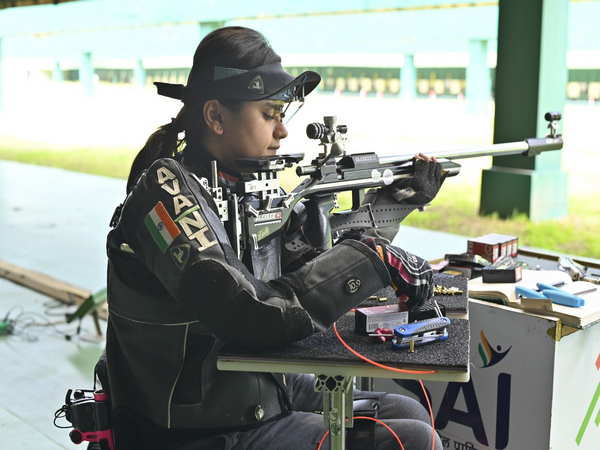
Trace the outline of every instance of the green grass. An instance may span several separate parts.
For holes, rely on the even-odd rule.
[[[51,167],[62,168],[68,170],[117,178],[127,178],[133,160],[138,150],[124,147],[86,147],[82,148],[33,142],[20,141],[3,137],[0,143],[0,159]]]
[[[491,232],[519,236],[519,245],[545,249],[561,253],[596,258],[600,255],[600,241],[597,234],[600,224],[600,209],[598,205],[593,205],[592,198],[569,198],[569,210],[568,215],[557,219],[532,222],[524,214],[516,215],[507,220],[501,219],[496,215],[482,216],[478,215],[479,201],[479,187],[464,190],[460,185],[444,185],[430,207],[423,212],[415,212],[405,219],[403,224],[415,227],[474,237]],[[466,190],[469,195],[463,195]]]
[[[535,247],[567,254],[596,258],[600,255],[600,240],[597,236],[597,231],[600,227],[600,205],[591,198],[569,198],[569,215],[558,219],[536,222],[529,221],[524,215],[518,215],[508,220],[500,219],[495,215],[483,217],[478,215],[479,199],[479,186],[457,180],[445,183],[432,205],[423,212],[415,212],[405,219],[403,225],[473,237],[492,232],[518,236],[520,245]],[[0,143],[0,159],[61,168],[81,172],[125,179],[138,149],[105,147],[75,148],[3,139]],[[282,185],[289,190],[299,183],[293,172],[286,171],[282,178]],[[342,208],[347,208],[348,201],[342,197],[340,202]]]

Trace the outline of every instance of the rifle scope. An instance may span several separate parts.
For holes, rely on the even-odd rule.
[[[331,131],[326,125],[319,123],[312,123],[307,126],[306,132],[307,136],[311,139],[322,139],[326,137]],[[335,126],[336,133],[345,134],[348,129],[346,125],[339,125]]]

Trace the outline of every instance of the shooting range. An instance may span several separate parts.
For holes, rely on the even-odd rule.
[[[492,264],[504,256],[557,276],[534,281],[597,284],[600,274],[599,240],[593,237],[568,251],[545,248],[507,229],[480,229],[480,218],[490,217],[494,224],[555,224],[555,243],[569,227],[592,235],[598,219],[575,224],[572,216],[600,217],[600,145],[595,131],[600,117],[600,1],[566,0],[499,1],[401,0],[264,1],[152,0],[0,0],[0,391],[0,442],[5,449],[76,449],[67,429],[56,428],[53,420],[69,389],[93,389],[95,364],[104,351],[108,313],[106,239],[115,208],[125,200],[128,168],[150,134],[177,115],[182,103],[156,95],[155,82],[185,84],[199,40],[215,29],[236,24],[263,32],[293,77],[310,70],[320,73],[322,81],[286,126],[289,133],[278,153],[305,155],[284,169],[277,159],[259,175],[297,196],[292,200],[278,194],[278,189],[245,186],[275,203],[246,216],[233,240],[233,248],[263,244],[285,227],[291,204],[339,192],[338,210],[328,196],[317,205],[330,227],[313,248],[329,250],[337,232],[351,223],[385,225],[418,216],[438,218],[439,229],[403,223],[393,244],[428,260],[438,273],[454,271],[455,282],[435,278],[439,284],[464,290],[435,296],[452,322],[446,341],[428,343],[415,352],[447,378],[423,377],[432,404],[435,427],[445,448],[511,450],[560,448],[595,449],[600,438],[600,305],[599,291],[581,295],[587,302],[584,311],[541,301],[524,306],[501,287],[475,284],[483,268],[472,255],[487,257]],[[364,198],[365,186],[382,187],[411,175],[412,156],[420,152],[439,158],[449,174],[433,202],[392,211],[356,205]],[[417,377],[381,376],[381,372],[361,368],[338,374],[362,387],[403,394],[425,402]],[[458,208],[464,200],[473,202],[473,228],[457,235],[445,221],[444,199],[451,197]],[[327,357],[304,349],[319,349],[316,340],[292,348],[293,357],[307,358],[317,374]],[[252,367],[247,354],[226,353],[222,370]],[[330,407],[341,408],[339,392],[353,392],[342,386],[332,398]],[[260,356],[269,361],[291,357],[283,351]],[[413,354],[404,348],[400,362],[410,368]],[[381,296],[367,300],[366,307],[383,306]],[[456,360],[446,361],[448,346],[457,351]],[[305,131],[310,123],[316,128],[312,140]],[[213,197],[226,195],[212,186],[208,190]],[[343,439],[330,438],[331,447],[345,444]],[[473,249],[480,244],[497,256]],[[507,238],[488,242],[494,232]],[[349,163],[342,156],[363,154]],[[335,133],[339,124],[346,127],[345,133]],[[332,329],[325,337],[336,340]]]

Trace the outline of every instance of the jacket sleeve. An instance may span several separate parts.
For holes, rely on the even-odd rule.
[[[123,227],[125,239],[137,257],[162,283],[175,301],[185,305],[203,325],[221,340],[244,346],[271,346],[287,344],[328,328],[340,317],[367,297],[390,285],[388,270],[376,253],[360,242],[349,240],[320,255],[300,268],[277,279],[266,282],[255,278],[239,260],[232,249],[213,202],[207,192],[175,160],[163,159],[154,163],[140,179],[124,204],[119,225]]]

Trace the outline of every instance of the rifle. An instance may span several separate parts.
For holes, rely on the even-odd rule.
[[[303,233],[314,249],[320,252],[331,248],[333,240],[347,230],[397,225],[409,214],[416,209],[422,210],[428,203],[421,205],[396,203],[391,207],[387,205],[378,209],[370,204],[362,204],[365,189],[389,186],[413,173],[413,153],[382,157],[373,152],[346,154],[344,147],[347,126],[337,124],[336,116],[326,116],[323,123],[312,123],[307,126],[307,136],[312,139],[319,139],[324,150],[307,166],[297,165],[305,158],[303,153],[246,158],[240,158],[236,160],[242,172],[255,174],[255,179],[237,183],[235,189],[227,189],[218,186],[216,160],[212,165],[211,184],[205,179],[201,180],[204,187],[211,194],[217,205],[221,219],[227,229],[232,246],[239,256],[246,247],[256,250],[262,245],[288,229],[292,212],[300,200],[316,214],[315,223]],[[543,138],[532,138],[517,142],[497,144],[471,149],[428,152],[428,157],[436,157],[447,177],[458,176],[461,166],[453,160],[477,157],[514,155],[535,156],[545,151],[556,150],[563,148],[562,136],[557,133],[561,112],[551,112],[544,114],[551,132]],[[278,173],[295,165],[297,176],[305,177],[294,190],[285,194],[280,188]],[[352,192],[352,206],[350,210],[332,213],[337,201],[337,194],[346,191]],[[250,201],[238,203],[240,196],[246,196]]]

